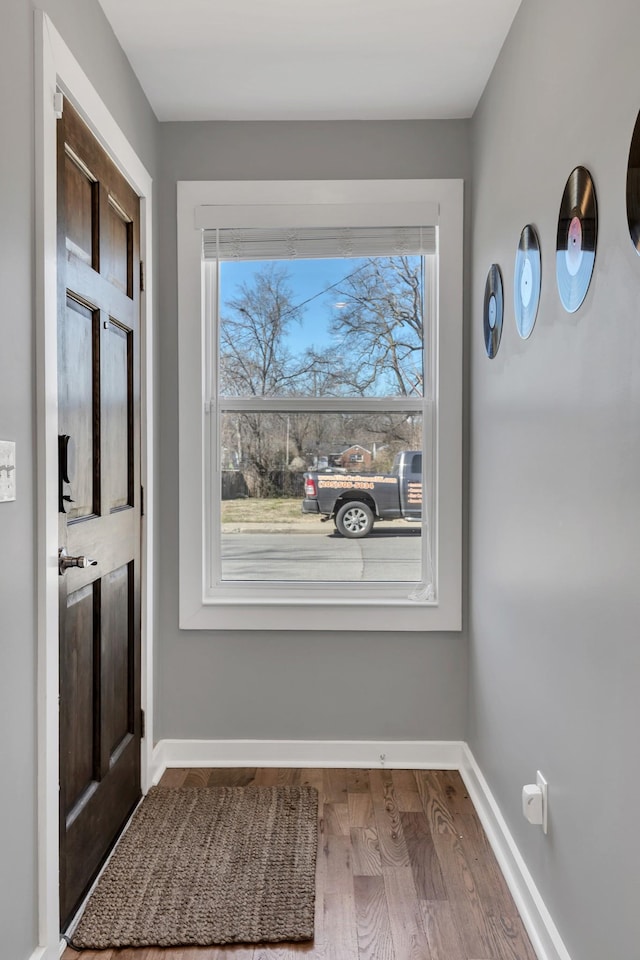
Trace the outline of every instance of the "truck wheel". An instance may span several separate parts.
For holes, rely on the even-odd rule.
[[[355,501],[351,501],[346,503],[341,507],[336,515],[335,521],[337,529],[341,535],[347,538],[361,538],[367,536],[370,532],[373,526],[374,519],[372,510],[367,504]]]

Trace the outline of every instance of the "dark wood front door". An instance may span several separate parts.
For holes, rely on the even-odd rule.
[[[139,267],[139,199],[67,101],[58,126],[58,392],[59,414],[59,545],[71,557],[96,561],[87,566],[69,566],[60,577],[60,892],[62,929],[68,923],[140,797],[140,556]]]

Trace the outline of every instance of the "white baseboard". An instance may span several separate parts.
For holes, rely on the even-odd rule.
[[[28,960],[57,960],[57,958],[61,957],[67,946],[65,939],[62,939],[52,947],[44,947],[40,946],[36,948],[30,956]]]
[[[571,960],[553,920],[539,892],[492,793],[469,747],[465,744],[463,748],[463,757],[459,770],[511,893],[539,960]]]
[[[427,769],[459,769],[463,756],[464,743],[460,741],[312,741],[290,740],[160,740],[153,751],[151,776],[153,783],[157,783],[167,767],[236,767],[240,766],[321,767],[373,768],[377,767]]]
[[[29,957],[28,960],[58,960],[62,955],[67,946],[66,941],[63,939],[48,947],[44,946],[38,946]]]

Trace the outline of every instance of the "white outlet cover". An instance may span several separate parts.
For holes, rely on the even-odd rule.
[[[536,779],[537,785],[542,789],[542,812],[543,818],[542,825],[543,831],[546,835],[548,831],[548,783],[546,779],[540,771],[537,771]]]
[[[15,501],[16,497],[16,483],[15,442],[0,440],[0,502]]]

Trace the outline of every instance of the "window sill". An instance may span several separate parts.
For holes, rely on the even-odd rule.
[[[377,632],[402,632],[461,631],[461,611],[433,601],[414,601],[406,597],[354,597],[335,598],[291,597],[287,599],[268,599],[244,595],[243,599],[227,597],[209,598],[189,608],[188,603],[182,606],[180,621],[180,629],[213,630],[334,630]]]

